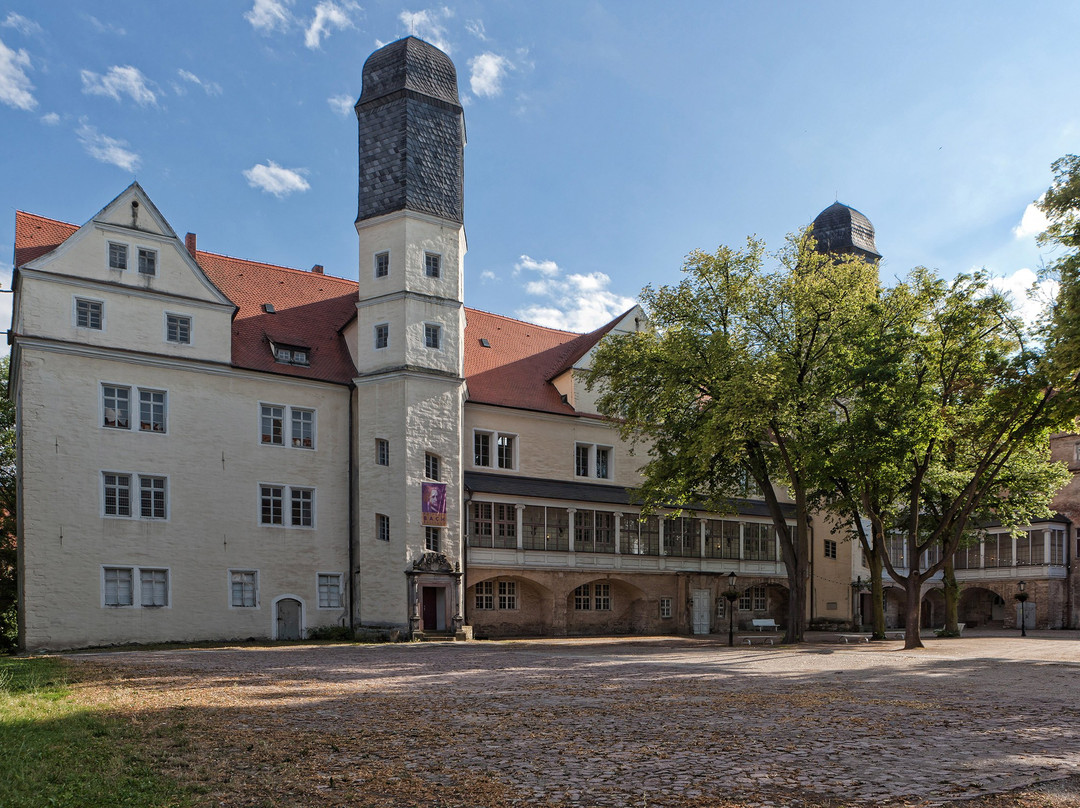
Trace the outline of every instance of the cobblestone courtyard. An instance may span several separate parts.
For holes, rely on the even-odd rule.
[[[729,649],[715,639],[581,640],[363,646],[341,645],[80,654],[68,657],[85,672],[88,698],[108,701],[148,724],[183,721],[185,741],[166,751],[177,772],[200,780],[211,805],[579,805],[584,806],[737,805],[924,805],[1006,792],[1080,773],[1080,634],[1058,631],[1027,638],[992,636],[927,641],[927,650],[907,652],[898,641],[848,646],[813,642],[795,649],[754,646]]]

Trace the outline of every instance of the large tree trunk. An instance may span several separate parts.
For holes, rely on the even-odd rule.
[[[951,555],[946,561],[943,571],[943,580],[945,611],[943,637],[955,637],[960,636],[958,621],[958,607],[960,587],[955,575],[954,561]]]
[[[920,638],[921,606],[921,578],[915,569],[910,571],[906,585],[906,603],[905,650],[925,647]]]
[[[874,639],[885,639],[886,619],[884,604],[883,571],[883,564],[880,554],[876,551],[869,555],[868,561],[870,568],[871,588],[871,611],[872,635]]]

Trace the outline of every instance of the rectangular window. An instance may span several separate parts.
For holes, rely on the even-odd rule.
[[[389,339],[389,324],[383,323],[374,326],[374,347],[376,350],[388,348]]]
[[[491,454],[490,449],[491,437],[490,433],[477,432],[474,436],[474,465],[480,467],[491,467]]]
[[[596,477],[600,479],[608,479],[610,476],[610,448],[597,447],[595,450],[596,460]]]
[[[319,608],[340,608],[343,604],[342,598],[341,575],[335,574],[319,573],[317,581]]]
[[[272,405],[261,405],[261,440],[263,444],[276,445],[283,445],[284,441],[283,433],[284,415],[284,407]]]
[[[517,603],[516,582],[512,581],[498,581],[499,609],[517,609]]]
[[[389,441],[385,439],[376,439],[376,461],[377,465],[386,466],[390,466],[390,458]]]
[[[437,254],[429,252],[425,254],[425,276],[433,278],[439,278],[441,273],[441,256]]]
[[[103,385],[103,426],[120,429],[130,429],[130,388],[126,387],[107,385]]]
[[[425,324],[425,347],[432,349],[440,349],[441,345],[441,326],[434,324]]]
[[[582,477],[594,477],[600,479],[610,479],[612,475],[612,449],[608,447],[580,443],[575,445],[575,475]]]
[[[166,341],[170,343],[179,344],[190,344],[191,340],[191,318],[187,316],[171,314],[166,314]]]
[[[425,456],[425,477],[430,480],[439,481],[440,477],[440,458],[436,455],[428,453]]]
[[[390,528],[390,520],[388,516],[381,514],[376,514],[376,538],[381,541],[389,542],[391,537]]]
[[[766,611],[767,599],[766,586],[758,584],[747,588],[741,595],[739,601],[739,609],[745,611],[751,610],[761,612]]]
[[[292,447],[296,448],[313,449],[315,436],[315,411],[307,409],[291,408]]]
[[[105,567],[104,572],[104,602],[106,606],[133,606],[133,570],[129,568]]]
[[[140,603],[141,607],[163,607],[168,606],[168,571],[159,569],[140,569],[140,592],[141,596]]]
[[[389,274],[390,257],[389,252],[381,252],[374,255],[374,274],[376,278],[387,277]]]
[[[167,515],[166,480],[164,477],[148,476],[140,476],[140,514],[142,518],[165,519]]]
[[[474,605],[477,610],[490,610],[494,609],[494,581],[485,581],[476,584]]]
[[[440,552],[440,531],[439,527],[425,526],[425,550],[435,552]]]
[[[598,611],[606,611],[611,609],[610,584],[604,583],[598,583],[594,585],[594,608]]]
[[[575,448],[575,472],[576,476],[589,476],[589,452],[590,446],[579,444]]]
[[[591,586],[587,583],[576,587],[574,594],[574,609],[578,611],[591,610],[592,606]]]
[[[253,571],[235,571],[230,572],[231,592],[231,606],[239,608],[253,608],[257,606],[257,573]]]
[[[314,490],[305,488],[291,488],[291,525],[295,527],[313,527],[313,510]]]
[[[76,316],[76,326],[82,328],[97,330],[102,330],[103,324],[103,303],[99,301],[94,301],[78,298],[77,297],[75,302]]]
[[[283,486],[263,485],[260,488],[261,507],[260,514],[260,523],[264,525],[283,525]]]
[[[837,559],[837,544],[836,540],[824,539],[824,554],[825,558],[833,559]]]
[[[500,434],[497,439],[497,464],[499,468],[506,469],[514,469],[514,440],[513,436]]]
[[[132,516],[131,507],[131,479],[129,474],[120,474],[105,472],[103,476],[104,482],[104,511],[106,515],[128,517]]]
[[[128,247],[124,244],[109,242],[108,247],[109,269],[126,270],[127,268]]]
[[[156,275],[157,257],[157,251],[143,248],[138,248],[138,270],[140,274],[152,276]]]
[[[140,430],[158,433],[166,433],[166,407],[167,395],[165,391],[139,390],[140,402]]]
[[[672,599],[668,597],[659,599],[659,616],[663,619],[668,619],[672,617]]]

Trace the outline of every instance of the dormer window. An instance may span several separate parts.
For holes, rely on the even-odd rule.
[[[128,248],[126,244],[109,242],[108,247],[108,254],[109,268],[122,271],[127,269]]]
[[[310,352],[308,348],[300,346],[294,346],[279,344],[273,344],[273,348],[275,360],[279,363],[302,366],[309,366],[309,362]]]
[[[138,270],[140,274],[152,276],[156,275],[157,257],[157,251],[143,248],[139,248],[138,253]]]

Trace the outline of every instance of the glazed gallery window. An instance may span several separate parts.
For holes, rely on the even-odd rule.
[[[516,435],[503,433],[484,431],[474,431],[474,465],[478,467],[508,469],[516,469]]]
[[[241,608],[256,608],[258,601],[257,580],[258,576],[257,572],[244,570],[230,570],[230,603],[232,607]]]
[[[165,314],[166,340],[169,343],[186,345],[191,343],[191,319],[189,316],[173,314]]]
[[[483,502],[472,502],[472,519],[469,540],[470,546],[496,548],[517,548],[516,506],[510,504]]]
[[[341,581],[342,577],[340,573],[319,573],[317,580],[318,598],[319,608],[339,608],[343,605]]]
[[[75,298],[75,323],[77,327],[94,330],[102,330],[103,326],[103,303],[100,301],[89,300],[80,298]]]
[[[574,513],[574,543],[575,551],[582,552],[591,552],[610,553],[614,552],[615,542],[615,513],[580,509]]]

